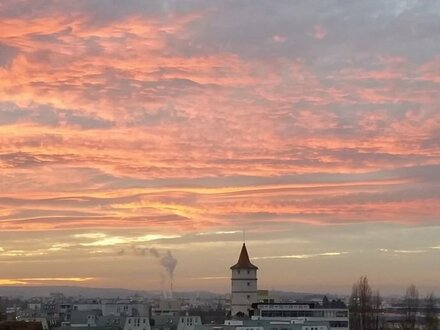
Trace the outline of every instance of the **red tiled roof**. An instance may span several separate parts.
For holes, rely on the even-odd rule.
[[[229,268],[234,269],[258,269],[258,267],[254,265],[250,262],[249,256],[244,242],[243,244],[239,258],[237,263]]]

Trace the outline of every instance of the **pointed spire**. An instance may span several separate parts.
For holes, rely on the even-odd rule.
[[[239,258],[237,263],[229,268],[233,269],[258,269],[258,267],[252,264],[249,258],[245,243],[243,243],[243,244]]]

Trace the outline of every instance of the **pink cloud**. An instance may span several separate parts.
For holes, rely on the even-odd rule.
[[[406,57],[372,55],[373,68],[364,66],[353,58],[322,73],[307,59],[292,55],[272,57],[247,56],[227,47],[214,53],[182,49],[193,43],[193,28],[207,13],[195,12],[160,17],[133,15],[94,24],[86,13],[78,12],[62,17],[52,14],[30,19],[2,18],[5,28],[0,33],[1,43],[18,50],[9,64],[0,68],[0,94],[5,112],[14,114],[0,126],[0,165],[3,175],[3,198],[22,198],[22,204],[31,203],[33,208],[65,210],[67,215],[21,215],[31,210],[22,205],[4,205],[3,230],[35,230],[84,228],[139,227],[176,228],[195,231],[201,228],[232,226],[236,218],[247,217],[253,222],[261,213],[284,223],[330,224],[334,222],[369,221],[372,215],[385,221],[418,223],[425,212],[417,207],[427,207],[437,199],[390,202],[386,203],[365,201],[343,204],[321,200],[327,195],[352,198],[361,193],[370,196],[388,192],[389,187],[410,191],[410,183],[376,185],[375,180],[331,187],[285,187],[279,183],[267,188],[234,186],[234,191],[208,189],[208,192],[171,190],[133,193],[129,188],[146,180],[215,180],[218,185],[231,185],[227,178],[240,177],[255,177],[267,180],[282,176],[313,175],[319,180],[322,173],[365,174],[398,168],[438,164],[440,156],[434,142],[439,122],[437,111],[438,97],[436,88],[413,84],[420,81],[436,82],[437,59],[433,59],[417,68]],[[128,200],[86,206],[73,202],[81,199],[106,201],[110,196]],[[315,25],[313,34],[316,39],[324,39],[328,33],[325,26]],[[119,180],[126,180],[127,190],[106,187]],[[272,42],[282,43],[288,41],[288,35],[273,35]],[[95,214],[75,217],[68,212],[89,210]],[[71,198],[72,206],[58,205],[55,199]],[[390,111],[395,106],[405,110]]]
[[[314,28],[313,34],[316,39],[320,40],[325,38],[327,34],[327,32],[326,28],[322,25],[315,25]]]
[[[272,38],[272,40],[276,43],[283,43],[287,41],[287,37],[286,36],[278,35],[274,35]]]

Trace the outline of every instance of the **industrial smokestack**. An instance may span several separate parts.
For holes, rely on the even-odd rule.
[[[173,295],[173,286],[174,272],[177,265],[177,260],[172,254],[170,250],[168,250],[162,255],[158,250],[154,248],[149,248],[151,249],[143,249],[144,255],[146,251],[148,251],[150,255],[156,258],[159,262],[161,266],[168,278],[170,282],[170,291],[169,293],[171,299]],[[162,284],[164,284],[164,280],[163,276],[161,276],[162,280]],[[164,296],[166,299],[166,295],[164,290]]]
[[[167,250],[166,252],[162,253],[154,247],[149,248],[142,246],[132,246],[132,250],[135,255],[140,256],[145,256],[149,255],[155,258],[159,263],[163,271],[160,274],[164,298],[172,298],[173,294],[173,286],[174,272],[177,265],[177,259],[173,256],[171,251]],[[168,278],[170,282],[169,289],[169,295],[167,292],[166,285],[166,278]],[[122,249],[122,250],[118,252],[118,255],[124,255],[126,250]]]

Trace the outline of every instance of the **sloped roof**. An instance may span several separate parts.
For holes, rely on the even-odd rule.
[[[243,244],[240,255],[238,261],[235,265],[231,266],[230,269],[258,269],[258,267],[252,264],[249,258],[249,256],[244,242]]]

